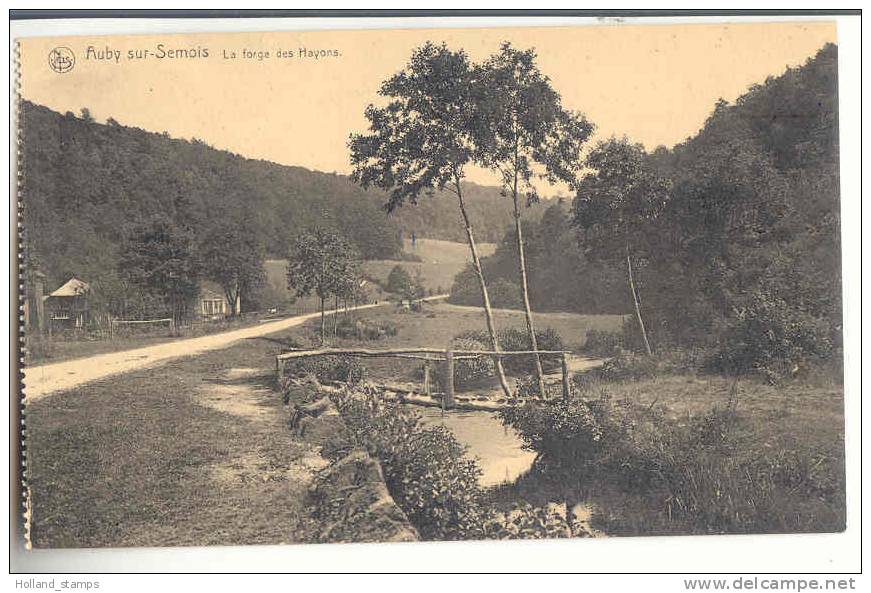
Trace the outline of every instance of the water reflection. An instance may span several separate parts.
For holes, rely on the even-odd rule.
[[[483,474],[480,481],[483,487],[514,481],[531,467],[536,453],[522,449],[522,442],[514,430],[503,426],[497,416],[491,412],[471,411],[451,411],[444,414],[438,408],[415,408],[427,425],[445,425],[461,443],[469,447],[469,454],[478,458]]]

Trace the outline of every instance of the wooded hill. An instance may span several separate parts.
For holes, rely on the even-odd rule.
[[[670,150],[661,148],[648,155],[638,146],[612,141],[611,149],[638,154],[637,168],[666,188],[663,207],[654,213],[625,211],[640,221],[627,231],[622,216],[613,216],[614,207],[624,208],[635,192],[651,192],[649,185],[631,191],[625,180],[590,173],[582,182],[571,210],[553,207],[524,231],[533,308],[540,310],[566,310],[588,313],[607,311],[630,313],[633,305],[625,278],[628,243],[633,242],[639,300],[655,345],[711,346],[720,350],[724,365],[731,368],[769,368],[771,361],[830,355],[841,342],[841,282],[837,64],[837,47],[829,43],[803,65],[753,86],[733,103],[718,102],[700,132]],[[520,307],[514,236],[510,232],[501,242],[494,255],[483,262],[496,306]],[[461,274],[451,293],[453,301],[471,303],[481,301],[470,273]],[[601,207],[609,195],[624,195],[624,199]]]
[[[94,122],[86,108],[79,114],[62,114],[24,100],[21,104],[23,192],[28,263],[39,267],[48,277],[49,287],[75,276],[95,282],[116,269],[120,248],[134,227],[157,213],[199,236],[223,213],[244,208],[249,213],[268,258],[285,258],[290,241],[303,230],[317,224],[331,226],[350,239],[365,259],[388,259],[399,255],[402,235],[449,240],[465,240],[454,196],[447,194],[422,199],[417,206],[409,206],[388,217],[383,208],[387,198],[382,192],[362,189],[343,176],[251,159],[211,147],[198,140],[184,140],[121,125],[110,118],[106,125]],[[511,221],[509,202],[500,197],[498,189],[468,183],[466,190],[469,211],[481,241],[497,241]]]

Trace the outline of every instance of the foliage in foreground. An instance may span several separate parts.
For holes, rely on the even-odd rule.
[[[530,403],[502,411],[503,422],[518,431],[528,448],[540,453],[543,471],[561,476],[565,487],[609,492],[610,508],[627,516],[615,520],[614,533],[752,533],[841,531],[845,524],[845,504],[842,442],[823,447],[796,445],[771,449],[748,427],[736,409],[735,391],[728,404],[683,422],[665,417],[660,410],[637,407],[626,402],[612,402],[606,394],[597,399]],[[614,504],[622,495],[624,504]]]
[[[425,540],[505,539],[567,537],[573,534],[564,517],[551,508],[543,508],[521,503],[506,511],[501,511],[491,506],[478,482],[481,472],[477,461],[467,456],[465,447],[444,427],[424,427],[418,415],[397,405],[388,403],[373,394],[345,393],[332,396],[355,442],[380,462],[389,492]]]
[[[336,335],[341,338],[371,341],[381,340],[386,337],[392,337],[397,335],[399,330],[398,325],[394,322],[387,320],[374,320],[344,316],[336,323]]]
[[[341,382],[353,385],[361,382],[366,377],[366,368],[356,358],[349,356],[326,355],[322,356],[301,358],[287,362],[284,371],[287,377],[301,378],[307,376],[314,376],[320,383],[333,382]]]
[[[482,491],[478,485],[480,470],[475,461],[465,457],[465,449],[445,427],[423,428],[417,415],[390,404],[373,395],[362,397],[351,394],[335,395],[334,400],[357,445],[362,446],[381,463],[388,489],[396,502],[403,510],[424,539],[469,539],[483,537],[484,509]]]
[[[493,361],[483,356],[476,359],[460,359],[455,365],[455,382],[459,388],[473,385],[493,376]],[[531,350],[531,342],[525,329],[510,327],[498,330],[497,336],[502,350],[507,352]],[[486,332],[479,330],[470,330],[457,335],[452,344],[455,350],[488,350]],[[504,370],[513,375],[525,375],[534,373],[534,359],[530,356],[513,356],[503,358]],[[558,332],[550,327],[536,330],[535,334],[539,350],[564,350],[564,344]],[[541,355],[542,367],[547,371],[559,367],[560,359],[559,355]]]

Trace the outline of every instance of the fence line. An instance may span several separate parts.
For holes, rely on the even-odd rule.
[[[144,324],[151,323],[168,322],[172,323],[173,320],[170,317],[165,319],[143,320],[130,320],[114,319],[110,319],[110,323],[129,324]]]
[[[573,353],[567,350],[536,350],[512,351],[466,350],[441,349],[420,347],[377,350],[367,349],[341,349],[331,348],[309,349],[294,349],[276,356],[276,369],[279,382],[284,378],[285,365],[289,360],[320,356],[345,356],[369,358],[386,357],[420,360],[424,360],[424,387],[426,395],[430,395],[430,362],[441,362],[444,392],[442,401],[445,408],[453,407],[455,394],[454,381],[454,364],[456,360],[472,359],[484,356],[496,358],[530,355],[557,355],[561,357],[562,397],[569,400],[572,396],[567,357]],[[546,399],[546,393],[541,393],[542,399]]]

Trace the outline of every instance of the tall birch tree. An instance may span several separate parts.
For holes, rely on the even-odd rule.
[[[428,43],[414,50],[405,68],[385,81],[378,93],[388,101],[384,107],[369,105],[364,113],[369,123],[369,133],[352,135],[349,143],[354,181],[365,187],[375,186],[389,193],[386,209],[389,213],[406,203],[415,204],[421,196],[433,196],[436,190],[447,190],[456,196],[482,298],[487,329],[493,351],[500,351],[488,290],[463,191],[464,168],[472,162],[474,147],[471,130],[475,107],[471,67],[466,52],[449,50],[445,45]],[[506,379],[501,358],[497,355],[495,359],[496,370],[503,392],[510,397],[511,391]]]

